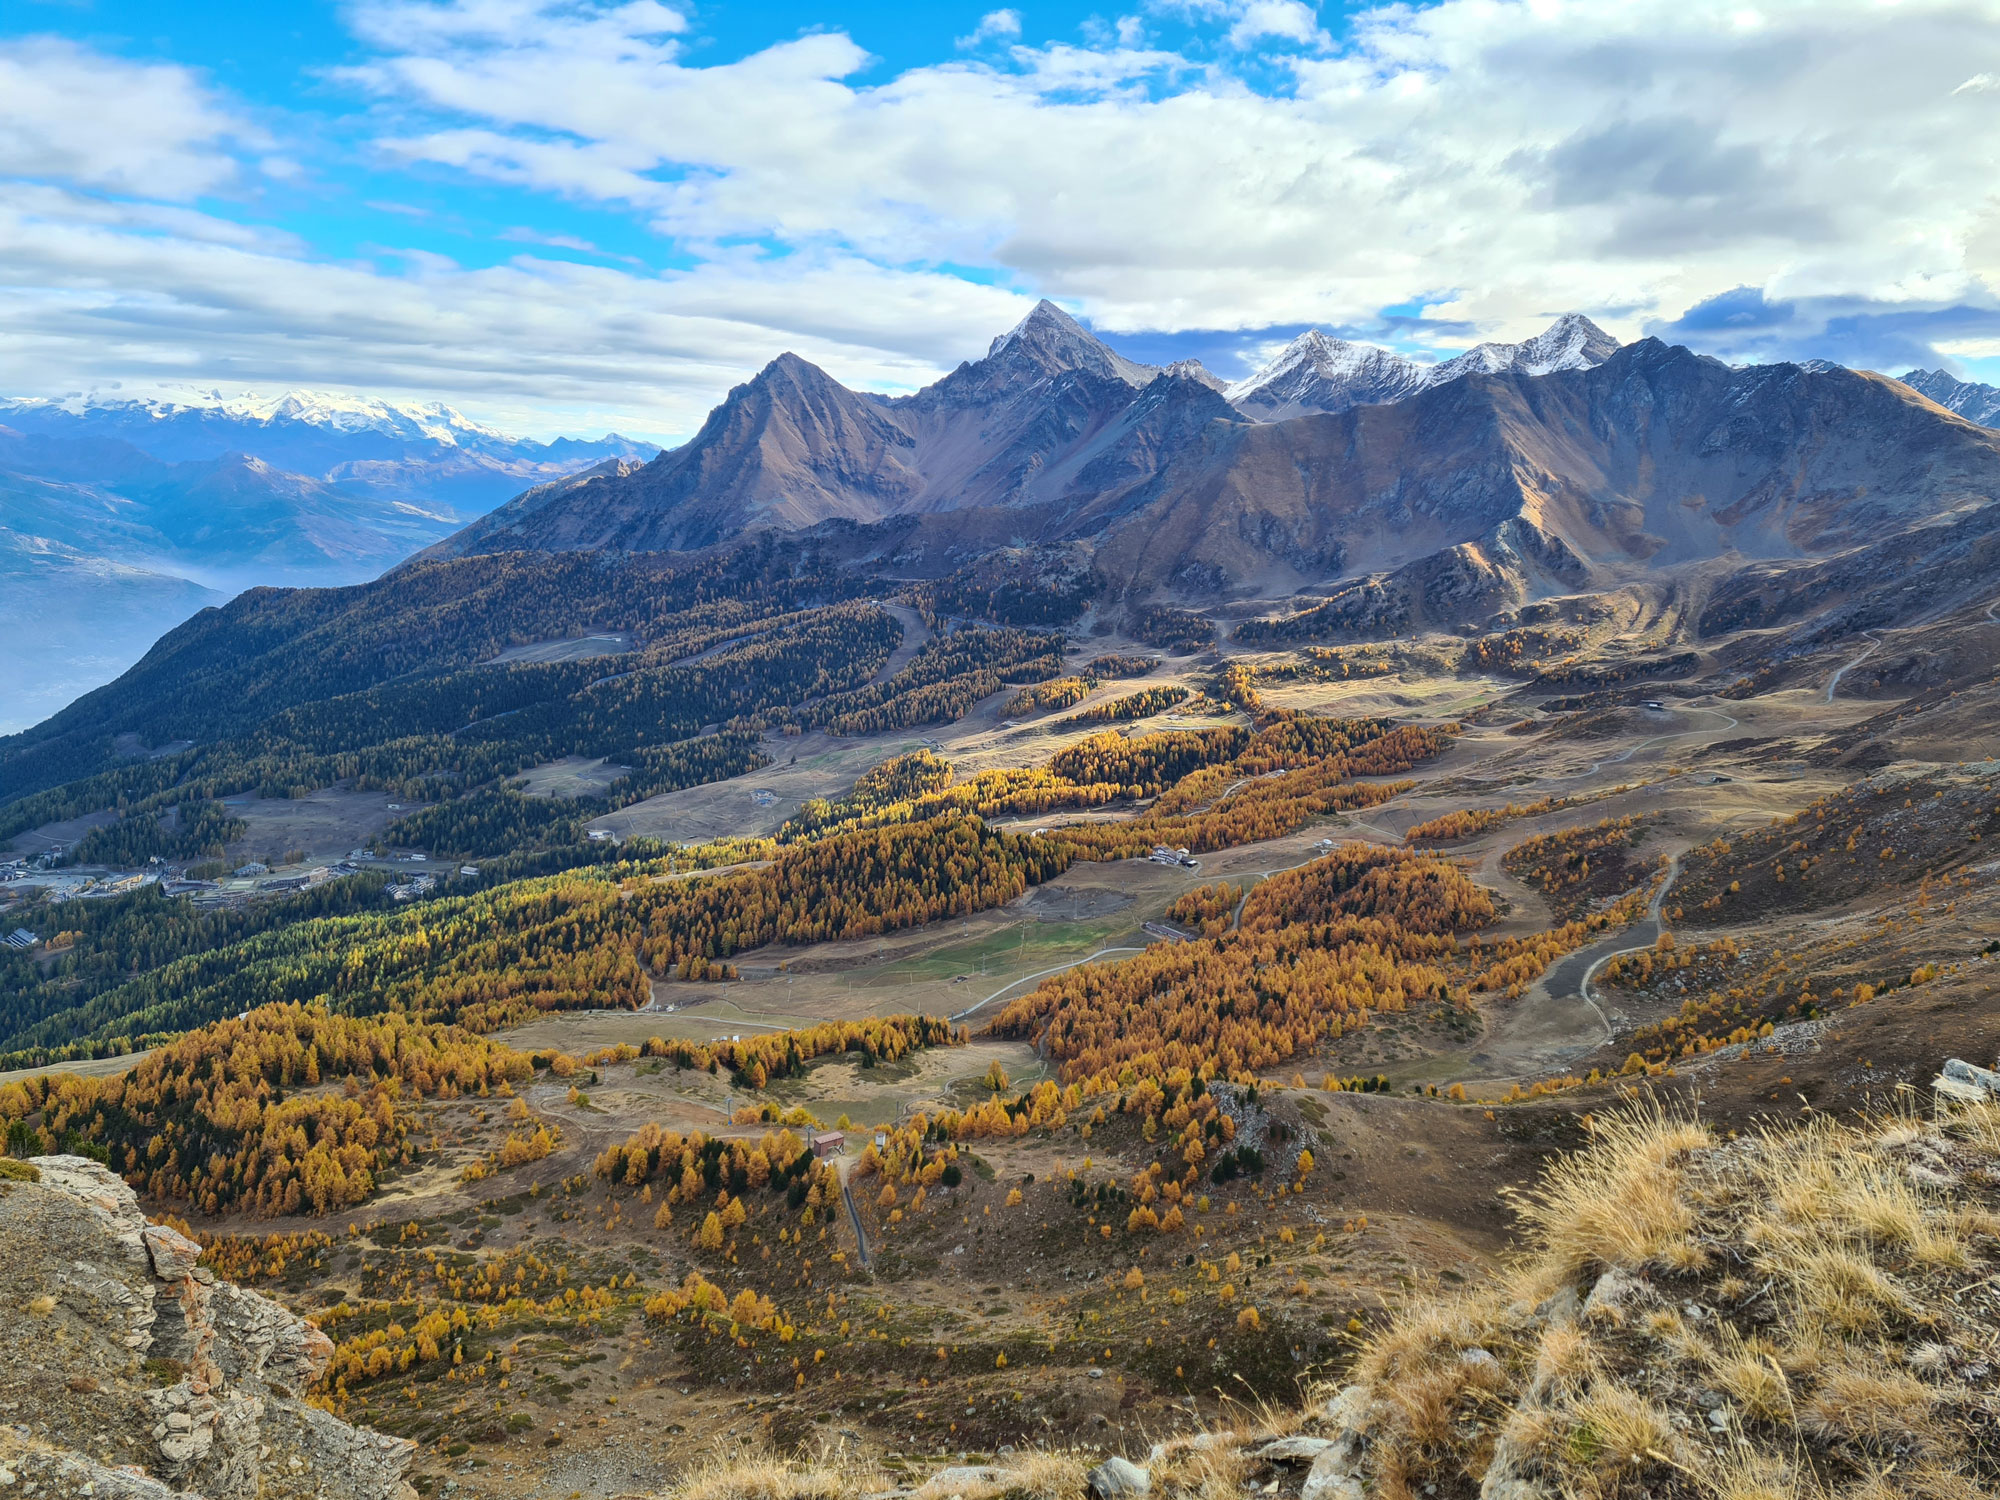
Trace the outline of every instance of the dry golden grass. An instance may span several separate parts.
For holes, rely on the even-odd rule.
[[[1822,1500],[1826,1493],[1810,1476],[1801,1476],[1793,1464],[1783,1457],[1746,1447],[1731,1447],[1724,1455],[1703,1465],[1700,1474],[1704,1489],[1716,1500]]]
[[[1589,1335],[1574,1322],[1558,1322],[1550,1326],[1543,1334],[1536,1348],[1530,1392],[1538,1401],[1566,1386],[1579,1386],[1597,1367],[1596,1349]]]
[[[1777,1349],[1761,1336],[1744,1337],[1734,1329],[1726,1326],[1720,1330],[1710,1357],[1710,1369],[1716,1384],[1734,1400],[1739,1407],[1757,1421],[1776,1422],[1793,1420],[1795,1406],[1790,1382],[1778,1358]]]
[[[885,1487],[877,1473],[833,1459],[811,1464],[795,1464],[768,1457],[738,1457],[720,1452],[694,1467],[661,1496],[661,1500],[835,1500]]]
[[[1014,1500],[1082,1500],[1089,1464],[1081,1455],[1065,1450],[1029,1450],[1011,1455],[1001,1467],[996,1479],[983,1483],[945,1482],[935,1478],[918,1487],[914,1494],[917,1500],[942,1500],[954,1494],[965,1500],[997,1500],[1002,1495]]]
[[[1695,1121],[1670,1117],[1653,1108],[1597,1121],[1589,1146],[1549,1167],[1539,1188],[1521,1200],[1522,1221],[1539,1243],[1540,1260],[1569,1275],[1596,1268],[1641,1269],[1670,1257],[1679,1269],[1698,1266],[1700,1250],[1688,1238],[1695,1213],[1681,1192],[1682,1168],[1690,1154],[1714,1144],[1708,1129]]]
[[[1875,1469],[1889,1444],[1913,1467],[1896,1500],[1945,1500],[2000,1491],[2000,1450],[1966,1428],[1956,1367],[1992,1357],[1991,1329],[1980,1301],[1958,1299],[1985,1286],[2000,1247],[1994,1185],[2000,1182],[2000,1109],[1938,1123],[1903,1115],[1848,1125],[1822,1119],[1721,1144],[1699,1123],[1649,1108],[1598,1122],[1586,1149],[1552,1166],[1520,1204],[1530,1248],[1502,1282],[1483,1294],[1411,1304],[1355,1366],[1380,1423],[1370,1453],[1372,1495],[1461,1474],[1476,1482],[1493,1462],[1564,1500],[1604,1500],[1641,1491],[1684,1500],[1889,1500]],[[1477,1392],[1459,1374],[1459,1352],[1475,1345],[1496,1357]],[[1575,1312],[1601,1275],[1624,1277],[1589,1318]]]
[[[1828,1371],[1801,1408],[1800,1418],[1803,1428],[1823,1437],[1842,1438],[1871,1445],[1926,1437],[1930,1430],[1930,1414],[1935,1394],[1932,1388],[1905,1372],[1871,1363],[1850,1365]]]
[[[1151,1471],[1152,1488],[1189,1500],[1242,1500],[1244,1483],[1252,1465],[1245,1452],[1249,1439],[1240,1436],[1237,1442],[1215,1441],[1203,1448],[1187,1443],[1176,1444]]]
[[[1570,1424],[1560,1458],[1578,1481],[1592,1480],[1600,1493],[1615,1493],[1623,1478],[1635,1478],[1656,1466],[1673,1466],[1673,1452],[1680,1446],[1664,1409],[1622,1382],[1599,1379],[1569,1410]]]
[[[1237,1500],[1284,1485],[1248,1454],[1269,1435],[1345,1430],[1368,1500],[1422,1500],[1470,1493],[1490,1481],[1563,1500],[1961,1500],[2000,1493],[2000,1443],[1990,1437],[1990,1400],[1959,1372],[1995,1357],[1991,1291],[2000,1273],[2000,1109],[1969,1111],[1940,1123],[1899,1116],[1849,1125],[1824,1120],[1719,1143],[1701,1123],[1650,1108],[1597,1121],[1586,1149],[1552,1165],[1520,1205],[1528,1248],[1504,1276],[1477,1292],[1415,1296],[1361,1353],[1340,1389],[1311,1393],[1312,1414],[1242,1407],[1232,1431],[1173,1440],[1152,1463],[1152,1490],[1166,1500]],[[886,1486],[864,1469],[814,1470],[768,1461],[713,1464],[684,1480],[668,1500],[833,1500]],[[966,1500],[1084,1500],[1084,1456],[1029,1452],[988,1483],[950,1486]],[[915,1500],[945,1500],[934,1481]]]

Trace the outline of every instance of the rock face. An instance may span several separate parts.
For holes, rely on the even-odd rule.
[[[27,1495],[111,1497],[115,1500],[415,1500],[404,1477],[414,1445],[355,1428],[300,1400],[333,1353],[326,1335],[262,1296],[222,1281],[197,1264],[200,1248],[171,1228],[147,1224],[131,1189],[113,1173],[82,1157],[36,1158],[40,1183],[0,1182],[0,1459]]]

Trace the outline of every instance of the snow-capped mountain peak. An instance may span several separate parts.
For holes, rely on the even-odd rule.
[[[565,468],[612,454],[657,451],[610,435],[598,441],[559,440],[554,444],[513,436],[485,425],[444,404],[302,388],[265,392],[170,386],[137,396],[90,393],[57,398],[0,399],[0,425],[65,438],[115,437],[167,462],[214,458],[232,450],[253,454],[281,468],[329,479],[343,478],[354,463],[558,464]],[[516,476],[495,477],[502,487]]]
[[[1470,373],[1515,373],[1538,376],[1562,370],[1590,368],[1606,360],[1619,346],[1618,342],[1582,314],[1566,314],[1544,332],[1518,344],[1483,343],[1435,367],[1437,374],[1430,383],[1435,384]]]
[[[1337,412],[1356,406],[1394,401],[1472,373],[1515,373],[1540,376],[1560,370],[1590,368],[1605,361],[1620,345],[1582,314],[1568,314],[1539,335],[1517,344],[1484,343],[1439,364],[1425,364],[1374,345],[1341,340],[1314,328],[1300,334],[1263,368],[1225,389],[1224,396],[1246,414],[1261,420],[1279,420],[1304,414]]]
[[[377,432],[407,439],[424,439],[447,446],[458,446],[467,438],[510,444],[516,440],[472,420],[445,404],[398,401],[349,393],[299,389],[270,393],[168,388],[157,395],[138,397],[82,396],[57,403],[76,417],[95,412],[131,414],[162,422],[206,416],[256,424],[298,424],[337,433]]]
[[[1314,328],[1298,336],[1268,364],[1253,375],[1226,388],[1225,398],[1248,414],[1268,420],[1395,400],[1422,388],[1427,367],[1377,346],[1341,340]]]
[[[993,340],[983,364],[989,365],[1010,355],[1050,370],[1082,370],[1123,380],[1132,386],[1143,386],[1160,372],[1155,367],[1138,364],[1115,353],[1056,304],[1044,298],[1010,331]]]
[[[1902,381],[1931,400],[1966,419],[1989,427],[2000,426],[2000,387],[1958,380],[1942,369],[1933,371],[1918,369],[1901,376]]]
[[[1169,377],[1191,380],[1217,392],[1225,391],[1229,383],[1209,370],[1198,358],[1184,358],[1170,363],[1164,369],[1164,374]]]

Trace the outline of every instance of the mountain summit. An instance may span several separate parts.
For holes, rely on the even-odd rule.
[[[1225,389],[1226,398],[1241,411],[1257,420],[1272,421],[1310,413],[1335,413],[1356,406],[1395,401],[1473,373],[1511,373],[1535,376],[1601,364],[1621,346],[1582,314],[1568,314],[1535,337],[1517,344],[1483,343],[1439,364],[1424,364],[1380,347],[1340,340],[1315,329],[1300,335],[1264,368]]]
[[[1154,367],[1138,364],[1116,354],[1053,302],[1044,299],[1011,330],[993,340],[983,364],[1001,367],[1026,365],[1048,372],[1081,371],[1122,380],[1135,387],[1144,385],[1160,372]]]

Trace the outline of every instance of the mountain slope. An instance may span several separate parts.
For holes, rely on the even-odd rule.
[[[0,400],[0,519],[18,540],[10,601],[20,614],[52,621],[51,628],[19,642],[14,666],[23,697],[7,728],[30,723],[122,670],[195,609],[251,584],[340,585],[372,578],[527,485],[553,482],[595,462],[624,462],[658,451],[611,435],[595,442],[520,440],[473,423],[449,407],[291,391],[273,399],[202,396],[183,402]]]
[[[109,681],[142,657],[154,640],[204,607],[222,603],[225,596],[186,579],[96,557],[48,537],[0,526],[0,588],[15,607],[16,618],[6,633],[9,660],[5,692],[0,694],[0,735],[22,730],[53,715],[74,697],[76,684]]]
[[[1423,619],[1450,627],[1502,602],[1719,559],[1796,559],[1865,546],[1954,514],[1987,509],[2000,494],[2000,437],[1911,398],[1898,383],[1867,374],[1784,365],[1739,369],[1646,339],[1591,370],[1468,376],[1395,403],[1228,430],[1210,452],[1184,454],[1156,483],[1153,506],[1099,542],[1099,573],[1141,589],[1195,560],[1227,578],[1274,588],[1287,578],[1408,573],[1393,585]]]
[[[0,426],[0,488],[10,525],[110,562],[167,568],[222,580],[248,571],[264,582],[345,583],[369,577],[460,526],[466,517],[448,506],[343,489],[241,453],[168,464],[120,440],[35,437]]]

